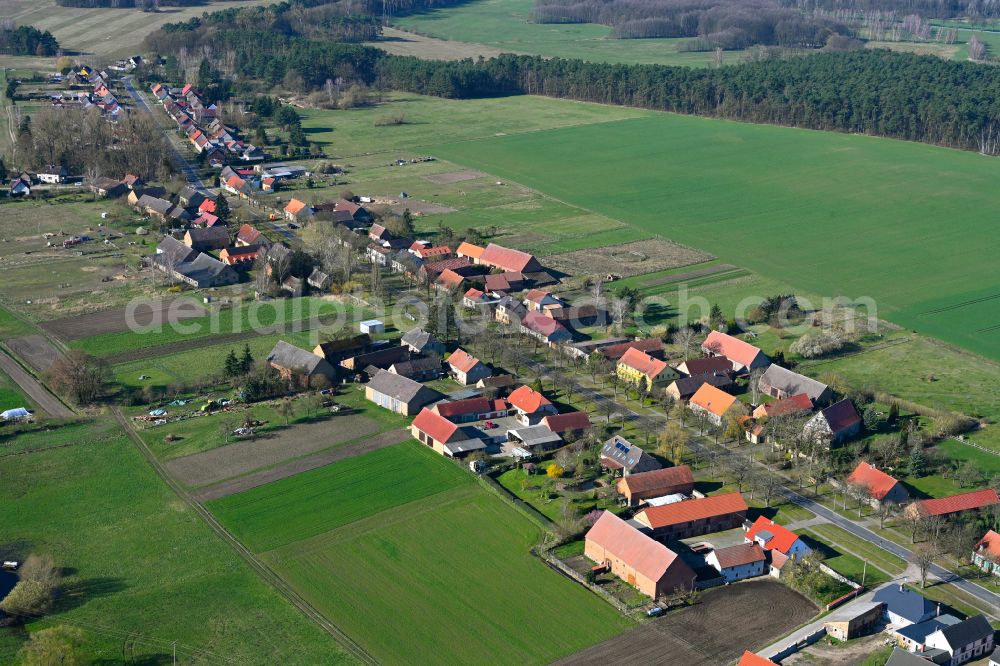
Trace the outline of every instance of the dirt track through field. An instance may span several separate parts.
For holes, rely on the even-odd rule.
[[[14,380],[18,385],[35,403],[39,408],[55,418],[74,418],[74,413],[20,366],[9,356],[5,353],[0,352],[0,369]]]
[[[43,322],[39,326],[56,337],[66,342],[97,335],[121,332],[129,330],[129,318],[126,308],[121,307]],[[146,304],[136,308],[131,318],[138,326],[145,327],[154,322],[168,323],[168,313],[170,320],[179,321],[200,317],[207,314],[207,310],[193,301],[185,299],[177,299],[172,301],[158,300],[151,300]]]
[[[737,270],[736,266],[729,264],[721,264],[716,266],[674,274],[655,279],[648,280],[643,282],[643,286],[647,287],[686,281],[698,278]]]
[[[396,429],[357,443],[331,449],[272,468],[212,485],[192,492],[192,496],[200,502],[204,502],[228,496],[336,462],[354,457],[403,442],[411,436],[405,429]]]
[[[810,601],[782,584],[772,580],[756,580],[707,591],[693,607],[678,611],[568,657],[556,663],[562,666],[602,666],[613,663],[709,666],[734,663],[744,650],[762,647],[813,617],[817,611]],[[765,607],[769,612],[760,612]]]
[[[7,346],[36,372],[43,373],[48,370],[61,354],[44,336],[36,334],[9,339]]]
[[[264,433],[255,440],[242,441],[207,451],[171,460],[165,465],[172,475],[188,487],[199,487],[235,477],[283,462],[296,457],[318,452],[330,447],[378,432],[378,423],[367,417],[359,415],[337,416],[321,421],[284,428]]]

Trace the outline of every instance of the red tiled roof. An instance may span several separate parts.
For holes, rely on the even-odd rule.
[[[743,543],[723,548],[715,549],[714,552],[721,568],[725,569],[750,564],[757,562],[764,561],[766,558],[762,549],[756,544],[751,544]]]
[[[590,428],[592,425],[587,413],[580,411],[545,416],[541,421],[551,432],[560,433],[576,430],[585,430]]]
[[[443,257],[451,254],[451,249],[446,246],[427,247],[421,246],[417,248],[413,248],[413,250],[420,258],[437,257]]]
[[[307,208],[307,204],[304,202],[294,198],[292,198],[285,207],[284,211],[294,215],[298,213]]]
[[[547,337],[566,331],[565,327],[560,323],[548,316],[537,311],[531,311],[526,314],[522,320],[522,325],[530,330]]]
[[[627,489],[630,493],[648,492],[661,490],[665,493],[673,490],[680,486],[693,486],[694,482],[693,475],[688,464],[628,475],[618,480],[618,486],[623,489]]]
[[[536,258],[532,255],[521,251],[503,247],[490,242],[481,254],[480,261],[485,264],[503,269],[504,271],[521,272],[529,272],[540,268]]]
[[[707,357],[687,360],[683,364],[686,368],[688,375],[693,376],[704,374],[712,374],[718,372],[725,372],[733,370],[731,364],[725,357]]]
[[[705,382],[690,399],[690,403],[703,408],[713,414],[720,417],[724,415],[729,408],[735,403],[737,399],[729,394]]]
[[[799,411],[811,411],[813,407],[812,401],[807,394],[802,393],[771,403],[766,404],[761,406],[760,410],[763,416],[771,417],[793,413]]]
[[[526,413],[531,414],[536,412],[543,407],[552,403],[540,393],[535,391],[528,386],[522,385],[511,393],[508,397],[508,401],[516,408]]]
[[[847,479],[847,483],[865,487],[870,493],[872,497],[878,500],[882,500],[895,486],[899,482],[889,475],[877,469],[866,462],[860,462],[856,468]]]
[[[535,288],[528,291],[525,296],[525,300],[538,304],[547,297],[553,295],[547,290]]]
[[[763,531],[771,534],[772,538],[768,539],[764,545],[767,550],[775,550],[783,554],[787,555],[789,550],[799,538],[795,533],[761,515],[753,524],[746,534],[746,538],[753,541],[759,533]]]
[[[441,272],[436,281],[437,283],[450,288],[457,288],[464,282],[465,278],[451,269],[444,270],[446,271]]]
[[[649,338],[640,340],[622,343],[605,347],[600,350],[603,355],[612,360],[616,360],[620,358],[630,349],[637,349],[645,353],[658,352],[663,350],[663,342],[657,338]]]
[[[682,501],[671,504],[653,507],[648,507],[636,514],[636,519],[654,529],[747,511],[748,506],[738,491],[719,495]]]
[[[483,397],[477,397],[446,403],[439,403],[434,406],[434,410],[440,415],[446,418],[471,414],[479,414],[506,410],[509,407],[506,401],[502,399],[491,400]]]
[[[722,355],[744,366],[749,366],[757,357],[761,353],[760,349],[744,341],[719,331],[712,331],[701,347],[717,355]]]
[[[485,248],[466,242],[461,242],[455,253],[476,259],[481,257],[485,249]]]
[[[490,274],[486,276],[485,283],[487,289],[491,291],[510,291],[515,290],[515,287],[520,287],[520,283],[524,280],[523,274],[519,272],[507,272],[500,274]]]
[[[234,175],[229,178],[226,182],[226,186],[233,189],[240,189],[246,185],[245,181],[238,176]]]
[[[423,269],[429,273],[433,273],[438,274],[449,269],[454,270],[472,265],[466,257],[453,257],[443,260],[424,264]]]
[[[996,559],[1000,557],[1000,534],[993,530],[989,530],[986,534],[975,546],[974,551],[983,556]]]
[[[836,434],[860,422],[861,418],[858,414],[856,409],[850,399],[844,399],[821,411],[823,418],[827,421],[832,433]]]
[[[467,373],[480,363],[478,359],[461,349],[458,349],[450,355],[447,362],[458,371]]]
[[[738,663],[737,666],[777,666],[774,662],[749,651],[745,651]]]
[[[254,243],[261,237],[261,232],[250,224],[243,224],[240,228],[237,234],[237,239],[243,242],[250,244]]]
[[[464,297],[473,300],[477,300],[484,296],[485,292],[474,287],[469,289],[465,292]]]
[[[586,541],[595,543],[610,552],[639,574],[653,581],[658,581],[678,557],[673,551],[639,531],[609,511],[604,511],[585,536]]]
[[[641,373],[650,379],[654,379],[669,366],[666,362],[652,357],[645,353],[633,347],[626,350],[619,360],[620,363]]]
[[[945,515],[962,511],[990,506],[1000,503],[997,492],[991,488],[942,498],[919,500],[917,504],[920,513],[926,516],[932,516]]]
[[[435,441],[440,442],[447,442],[458,430],[459,426],[456,424],[426,408],[423,408],[413,421],[411,425],[425,434]]]
[[[206,199],[199,205],[198,210],[202,212],[206,212],[215,213],[216,209],[216,200]]]

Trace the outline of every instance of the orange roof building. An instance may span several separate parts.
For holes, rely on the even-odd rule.
[[[705,414],[709,421],[718,426],[722,424],[723,417],[737,400],[735,397],[708,383],[703,383],[691,398],[688,406],[693,412]]]
[[[543,417],[542,424],[554,433],[561,434],[569,432],[582,432],[590,429],[592,424],[586,412],[578,411],[565,413],[549,415]]]
[[[713,356],[724,356],[730,360],[734,371],[739,372],[747,371],[760,367],[765,367],[771,363],[768,357],[758,348],[742,340],[719,331],[712,331],[708,336],[702,346],[702,350],[707,354]]]
[[[456,255],[459,257],[465,257],[471,260],[475,264],[480,263],[480,259],[485,249],[485,248],[466,242],[461,242],[456,251]]]
[[[477,262],[503,271],[524,273],[542,271],[542,266],[533,255],[517,250],[490,243],[482,252]]]
[[[804,557],[812,551],[795,533],[761,515],[746,532],[745,543],[755,543],[767,551],[776,551],[787,557]]]
[[[745,651],[738,663],[737,666],[776,666],[778,665],[774,662],[749,651]]]
[[[631,474],[618,480],[616,486],[617,491],[626,498],[629,506],[635,506],[645,499],[681,493],[690,494],[694,487],[693,475],[687,464],[672,467]]]
[[[802,411],[811,412],[814,406],[812,401],[807,394],[802,393],[770,403],[762,404],[755,409],[753,413],[754,418],[772,417],[785,415]]]
[[[909,495],[905,487],[896,479],[865,462],[860,462],[853,472],[847,477],[847,483],[851,485],[860,486],[866,489],[870,495],[874,503],[889,502],[901,503],[909,500]]]
[[[665,361],[655,358],[636,348],[631,347],[624,352],[618,361],[616,372],[622,378],[635,384],[644,383],[650,391],[654,386],[663,385],[675,379],[679,376],[678,372],[669,366]]]
[[[518,413],[518,420],[527,425],[537,425],[546,415],[556,414],[557,410],[545,396],[525,384],[516,389],[508,396],[507,400]]]
[[[745,518],[748,507],[739,491],[713,496],[686,500],[666,505],[647,507],[635,515],[635,520],[646,527],[657,539],[679,539],[732,529],[740,526]]]
[[[304,202],[292,197],[284,209],[285,217],[294,221],[300,216],[308,216],[313,210]]]
[[[989,530],[986,534],[976,545],[973,550],[972,561],[973,563],[986,571],[994,574],[1000,576],[1000,534],[993,530]]]
[[[692,569],[673,551],[637,530],[609,511],[604,511],[585,537],[585,556],[600,565],[604,565],[615,575],[653,599],[672,593],[678,588],[689,589],[693,586],[696,576]]]
[[[970,510],[980,509],[1000,503],[1000,498],[994,489],[986,489],[942,498],[918,500],[909,505],[906,510],[907,515],[912,516],[915,511],[922,517],[944,516]]]
[[[484,378],[492,375],[492,370],[478,359],[462,349],[458,349],[450,355],[447,361],[450,370],[456,381],[466,386],[473,384]]]
[[[416,416],[411,424],[411,435],[420,442],[432,448],[443,455],[457,458],[486,448],[485,442],[478,438],[475,429],[470,426],[461,426],[427,408],[423,408],[421,412]]]

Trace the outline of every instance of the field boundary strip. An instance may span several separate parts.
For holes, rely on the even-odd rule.
[[[1000,293],[998,293],[949,305],[925,311],[918,314],[917,316],[925,316],[938,314],[957,309],[973,305],[1000,298]]]
[[[642,286],[647,287],[657,286],[701,278],[729,272],[746,270],[731,264],[721,264],[719,265],[670,275],[642,282]]]
[[[226,529],[206,508],[197,501],[176,481],[169,475],[123,413],[116,406],[111,410],[116,419],[156,473],[183,501],[189,505],[222,540],[230,545],[251,568],[306,616],[312,620],[330,635],[342,646],[362,662],[369,664],[379,664],[375,658],[304,599],[266,564],[258,558]]]

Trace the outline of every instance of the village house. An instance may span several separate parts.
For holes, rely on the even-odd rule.
[[[252,225],[244,223],[240,227],[236,235],[235,241],[235,245],[240,246],[260,245],[266,242],[266,239],[260,231]]]
[[[806,394],[814,404],[826,404],[832,397],[832,391],[829,386],[818,381],[791,371],[778,365],[772,364],[764,372],[759,379],[758,386],[763,393],[779,400],[800,394]]]
[[[476,384],[476,388],[484,389],[486,394],[505,395],[516,383],[512,375],[506,374],[504,375],[496,375],[480,379]]]
[[[35,175],[39,182],[49,184],[61,184],[66,182],[68,175],[67,170],[61,165],[47,165]]]
[[[864,488],[870,497],[870,503],[877,508],[882,503],[903,503],[909,500],[909,494],[904,485],[896,479],[866,462],[860,462],[846,480],[847,484]]]
[[[507,248],[491,243],[482,252],[477,263],[506,272],[524,273],[542,271],[542,266],[533,255],[517,250]]]
[[[716,426],[720,426],[727,412],[737,401],[735,397],[713,386],[709,383],[704,383],[692,396],[688,404],[688,408],[697,415],[704,415],[707,420]]]
[[[733,371],[731,362],[723,356],[716,356],[685,360],[675,367],[677,371],[686,376],[695,376],[709,374],[727,374],[732,375]]]
[[[552,346],[572,339],[572,335],[563,325],[552,318],[537,311],[528,311],[521,320],[520,331],[539,340],[547,345]]]
[[[702,351],[709,356],[723,356],[730,360],[734,372],[742,374],[751,370],[768,366],[771,360],[758,348],[742,340],[719,331],[712,331],[702,345]]]
[[[812,549],[802,541],[798,535],[764,516],[760,516],[747,530],[745,537],[745,543],[757,543],[764,551],[777,552],[789,559],[802,559],[811,553]]]
[[[519,325],[528,312],[525,307],[516,299],[510,296],[504,295],[496,304],[496,308],[494,313],[494,317],[498,322],[509,325],[515,323]]]
[[[508,401],[516,412],[516,419],[525,426],[538,425],[545,416],[558,413],[556,408],[540,393],[528,386],[522,385],[513,391],[508,397]]]
[[[928,666],[929,661],[913,653],[907,651],[898,647],[894,647],[889,657],[888,661],[885,662],[885,666]]]
[[[775,662],[760,656],[755,653],[749,651],[745,651],[738,662],[737,666],[778,666]]]
[[[187,231],[184,236],[184,244],[198,251],[220,250],[225,248],[230,245],[230,236],[227,228],[220,226],[215,226],[206,228],[192,228]]]
[[[766,558],[762,549],[757,544],[737,544],[732,546],[712,550],[705,558],[706,563],[717,571],[727,584],[748,578],[764,575],[766,564]]]
[[[350,371],[357,373],[364,371],[369,366],[380,369],[387,369],[394,363],[410,359],[410,353],[407,348],[400,346],[391,346],[351,356],[344,357],[340,362],[340,366]]]
[[[629,348],[621,356],[616,367],[616,373],[621,379],[649,392],[672,381],[678,377],[678,373],[664,361],[655,358],[635,348]]]
[[[471,426],[461,426],[424,407],[413,421],[411,425],[411,433],[414,438],[443,455],[455,458],[460,458],[486,449],[487,445],[481,437],[481,433],[475,428]]]
[[[558,434],[565,440],[570,441],[574,441],[578,439],[589,430],[592,426],[590,419],[586,412],[580,411],[569,412],[551,415],[547,415],[542,418],[541,424],[553,432]]]
[[[307,284],[312,288],[318,291],[325,291],[329,289],[332,282],[331,276],[319,268],[314,268],[313,270],[306,279]]]
[[[939,605],[934,617],[922,622],[907,625],[890,629],[890,634],[895,638],[898,645],[911,652],[918,653],[929,660],[935,658],[939,661],[946,661],[947,655],[942,651],[932,650],[929,654],[926,643],[927,637],[943,627],[954,625],[960,623],[960,619],[950,614],[941,614]]]
[[[313,353],[335,366],[340,364],[343,359],[367,352],[373,342],[368,334],[357,334],[357,335],[341,338],[319,344],[313,349]]]
[[[696,576],[693,570],[673,551],[642,533],[609,511],[604,511],[586,535],[584,553],[586,557],[599,565],[604,565],[613,574],[654,600],[674,593],[678,590],[689,590],[694,587]]]
[[[152,266],[168,274],[174,279],[198,288],[207,288],[231,285],[239,281],[239,277],[233,268],[214,258],[191,248],[167,235],[160,243],[155,254],[149,259]]]
[[[369,238],[377,243],[381,244],[381,242],[386,241],[392,238],[392,235],[384,225],[376,223],[369,228],[368,235]]]
[[[827,634],[840,641],[845,641],[863,636],[869,633],[881,623],[884,606],[881,602],[872,601],[848,605],[835,611],[826,618],[825,626]]]
[[[414,241],[407,251],[423,261],[434,261],[441,260],[450,256],[452,252],[450,248],[446,246],[432,246],[428,243],[420,241]]]
[[[220,251],[219,258],[223,263],[232,266],[248,267],[253,265],[257,258],[261,250],[260,246],[254,245],[237,246],[226,248]]]
[[[348,214],[353,222],[359,224],[363,224],[371,222],[372,218],[371,214],[362,206],[352,201],[344,199],[339,199],[336,203],[336,212]]]
[[[482,420],[499,418],[507,416],[510,410],[510,404],[504,399],[488,399],[484,397],[475,397],[466,399],[448,402],[440,402],[431,407],[432,411],[456,423],[464,423]]]
[[[1000,666],[1000,648],[998,646],[992,654],[988,662],[988,666]]]
[[[525,288],[527,283],[524,275],[519,272],[506,272],[502,273],[485,275],[485,287],[488,291],[497,292],[515,292],[520,291]]]
[[[467,258],[455,257],[445,259],[421,264],[417,271],[418,279],[427,283],[433,283],[440,274],[446,270],[451,270],[463,276],[470,269],[471,265]]]
[[[418,381],[429,381],[437,378],[442,375],[441,366],[441,360],[436,357],[414,357],[409,360],[397,362],[391,365],[388,369],[390,373],[409,378]]]
[[[862,420],[850,399],[844,399],[824,409],[811,418],[804,426],[805,434],[815,441],[824,443],[831,446],[854,437],[860,433],[862,425]]]
[[[478,359],[461,349],[458,349],[448,357],[447,362],[450,372],[458,383],[467,386],[474,384],[481,379],[492,375],[492,370]]]
[[[435,338],[434,335],[418,327],[407,331],[400,339],[401,344],[415,354],[429,354],[441,356],[445,351],[445,345]]]
[[[456,256],[468,258],[473,264],[479,264],[480,260],[485,248],[466,242],[461,242],[456,250]]]
[[[661,469],[663,467],[658,460],[638,446],[633,444],[624,438],[616,435],[603,443],[600,455],[600,463],[603,468],[614,471],[619,471],[624,476]]]
[[[466,278],[457,272],[449,269],[440,273],[435,282],[435,288],[440,291],[447,292],[457,292],[463,287]]]
[[[950,657],[950,661],[946,662],[951,666],[957,666],[989,654],[994,650],[994,630],[985,616],[980,614],[969,618],[957,624],[940,628],[925,639],[927,649],[935,649],[945,651]]]
[[[972,563],[984,571],[995,575],[1000,576],[1000,534],[993,530],[989,530],[983,538],[974,546],[971,559]]]
[[[97,177],[90,182],[89,187],[90,191],[103,198],[116,198],[124,195],[127,190],[123,183],[112,178],[104,177]]]
[[[313,215],[313,209],[306,203],[295,198],[291,198],[284,208],[284,215],[287,220],[293,222],[302,222]]]
[[[468,308],[473,309],[485,309],[495,305],[499,302],[500,298],[487,293],[477,288],[473,287],[467,290],[463,296],[463,305]]]
[[[284,379],[295,382],[303,388],[323,388],[332,384],[336,376],[335,368],[323,359],[308,351],[294,346],[284,341],[278,341],[266,359],[268,365],[278,371],[279,375]]]
[[[376,243],[371,243],[365,248],[366,260],[370,263],[379,265],[384,267],[388,266],[393,255],[393,250]]]
[[[909,518],[919,516],[924,518],[948,516],[967,511],[979,510],[1000,503],[997,493],[994,489],[985,489],[941,498],[931,499],[922,499],[911,503],[904,511],[904,515]]]
[[[606,359],[617,362],[629,349],[636,349],[654,358],[663,358],[664,352],[664,346],[662,341],[658,338],[650,338],[627,341],[600,347],[598,350]]]
[[[561,446],[565,443],[559,434],[553,432],[543,425],[536,425],[509,429],[506,434],[507,440],[509,444],[528,452],[533,452],[550,450]]]
[[[659,540],[680,539],[732,529],[740,526],[745,519],[748,507],[739,491],[701,498],[689,499],[673,503],[643,508],[633,519],[650,531],[653,537]],[[634,479],[637,475],[633,475],[625,479]]]
[[[900,583],[899,585],[891,585],[877,590],[873,596],[872,601],[885,604],[883,619],[889,623],[895,628],[899,628],[924,622],[934,617],[938,608],[934,603]]]
[[[686,465],[680,465],[666,468],[658,468],[653,470],[625,475],[616,482],[616,490],[624,498],[626,505],[632,507],[637,506],[648,499],[673,495],[689,495],[694,489],[694,479],[691,469]]]
[[[811,412],[813,408],[812,400],[805,394],[797,394],[774,402],[766,403],[760,405],[753,411],[752,416],[756,419],[767,418],[792,414],[800,411]]]
[[[545,313],[550,310],[564,307],[566,303],[548,291],[543,289],[531,289],[526,294],[522,302],[529,311],[536,311]]]
[[[365,395],[366,399],[384,408],[404,416],[411,416],[416,414],[427,405],[442,399],[444,395],[412,379],[383,370],[379,370],[365,386]]]
[[[727,372],[719,374],[706,374],[683,377],[671,382],[664,391],[676,401],[688,401],[705,383],[723,391],[733,388],[734,384],[731,374]]]

